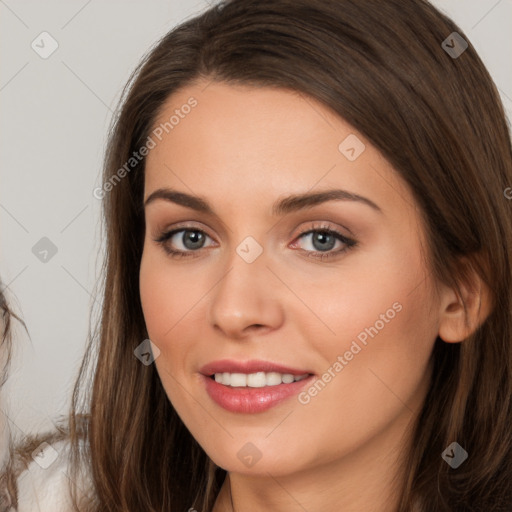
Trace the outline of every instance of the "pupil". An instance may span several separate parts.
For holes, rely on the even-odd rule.
[[[316,249],[317,247],[316,241],[320,242],[320,244],[325,243],[329,241],[332,243],[328,243],[328,247],[327,247],[320,245],[321,246],[317,249],[321,251],[324,250],[329,250],[333,248],[334,246],[335,240],[333,235],[329,233],[323,232],[318,232],[314,238],[313,239],[313,243]]]

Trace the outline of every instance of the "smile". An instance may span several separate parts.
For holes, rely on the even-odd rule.
[[[302,380],[308,377],[308,373],[302,374],[304,375],[294,376],[293,374],[273,372],[259,372],[247,374],[243,373],[234,373],[224,372],[222,373],[215,373],[212,377],[216,382],[226,386],[237,387],[244,387],[261,388],[267,386],[276,386],[282,384],[290,384],[294,382]]]

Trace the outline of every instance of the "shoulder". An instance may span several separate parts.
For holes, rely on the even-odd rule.
[[[25,470],[20,473],[17,482],[18,512],[31,512],[35,511],[46,512],[68,512],[73,509],[72,505],[71,490],[72,484],[69,458],[70,454],[70,442],[66,439],[51,443],[43,442],[31,453],[31,461]],[[84,482],[76,482],[79,491]]]

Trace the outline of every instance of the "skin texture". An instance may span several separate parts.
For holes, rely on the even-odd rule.
[[[426,245],[422,223],[412,195],[398,174],[366,138],[320,103],[293,91],[265,88],[254,88],[202,82],[171,95],[155,125],[165,121],[192,96],[199,102],[147,155],[144,199],[158,188],[167,187],[206,198],[218,216],[210,216],[159,198],[146,206],[146,235],[140,271],[141,300],[149,336],[161,352],[155,364],[168,397],[189,430],[216,464],[230,472],[213,511],[232,511],[227,483],[231,481],[234,509],[243,512],[312,510],[396,511],[397,494],[391,479],[399,479],[397,458],[409,448],[408,425],[415,421],[427,390],[431,370],[428,362],[437,334],[447,341],[462,341],[461,311],[453,291],[438,284],[436,290],[425,260]],[[370,328],[397,302],[402,309],[378,331],[326,386],[304,406],[295,396],[261,414],[230,413],[208,398],[198,371],[204,364],[219,359],[268,360],[322,375],[366,328]],[[276,218],[270,211],[275,200],[294,194],[332,189],[344,189],[371,199],[382,211],[354,201],[332,201]],[[358,242],[356,246],[327,260],[307,256],[323,246],[314,244],[314,234],[298,235],[325,225]],[[190,257],[172,259],[155,238],[184,224],[189,230],[200,229],[207,235],[200,250],[183,245],[182,231],[166,242],[168,247],[190,252]],[[349,134],[355,134],[366,146],[357,160],[350,161],[337,147]],[[262,246],[263,253],[250,264],[236,253],[237,246],[250,235]],[[248,468],[236,454],[249,441],[258,448],[262,459]],[[338,240],[329,252],[333,253],[346,245]]]

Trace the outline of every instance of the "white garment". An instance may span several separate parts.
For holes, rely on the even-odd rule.
[[[27,469],[21,473],[18,479],[18,505],[17,512],[69,512],[73,510],[70,492],[69,450],[70,446],[69,441],[63,440],[50,445],[44,442],[32,455],[33,460]],[[78,483],[78,495],[83,483]]]

